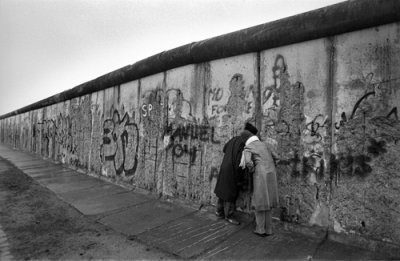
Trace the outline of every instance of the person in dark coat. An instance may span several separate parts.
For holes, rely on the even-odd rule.
[[[241,224],[233,218],[233,216],[235,209],[235,203],[238,196],[239,190],[238,184],[242,182],[244,173],[243,169],[239,167],[240,162],[245,144],[240,136],[235,136],[226,143],[223,149],[224,155],[214,192],[218,198],[216,215],[221,218],[225,218],[228,222],[237,225]],[[255,127],[248,123],[245,128],[253,132],[257,133],[258,130]]]

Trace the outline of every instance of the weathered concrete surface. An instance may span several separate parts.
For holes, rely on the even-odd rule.
[[[212,214],[204,212],[197,212],[174,220],[168,223],[148,231],[137,236],[139,240],[146,242],[156,247],[185,258],[194,258],[209,249],[213,248],[218,244],[225,240],[230,236],[244,227],[248,224],[249,220],[243,219],[241,226],[235,226],[228,223],[223,220],[218,219]]]
[[[43,179],[58,177],[62,175],[63,176],[67,176],[84,175],[80,173],[78,173],[70,169],[64,169],[66,170],[61,170],[54,172],[56,171],[44,172],[45,171],[41,172],[29,173],[29,177],[30,176],[38,180]]]
[[[320,38],[307,38],[307,42],[298,42],[274,48],[270,45],[264,49],[229,57],[190,64],[139,78],[130,78],[125,75],[129,68],[114,72],[112,79],[105,77],[88,85],[91,91],[78,88],[73,97],[46,103],[39,107],[0,120],[0,141],[16,148],[34,153],[49,160],[43,164],[35,162],[35,156],[22,156],[20,166],[33,174],[52,161],[99,176],[115,183],[147,190],[157,196],[183,199],[199,206],[216,203],[213,191],[223,155],[223,146],[229,138],[239,133],[245,122],[252,121],[260,130],[260,136],[279,156],[278,170],[281,208],[277,210],[281,219],[288,222],[310,226],[314,225],[346,235],[356,235],[400,245],[400,213],[397,208],[400,202],[399,156],[400,123],[398,113],[400,102],[399,82],[400,68],[400,22],[389,6],[399,7],[398,1],[366,1],[353,1],[317,12],[302,15],[307,20],[319,13],[318,20],[335,12],[346,19],[349,30],[364,29],[357,31],[340,31],[337,24],[332,27],[336,29]],[[249,213],[251,204],[250,191],[242,191],[236,205],[242,210]],[[257,27],[239,35],[264,39],[265,27]],[[223,37],[183,47],[185,51],[212,43],[219,44]],[[178,56],[161,55],[152,58],[152,64],[158,64]],[[90,182],[75,182],[78,190],[92,188]],[[59,183],[51,187],[59,192],[67,193],[72,187],[65,188]],[[93,86],[104,81],[115,84],[106,88]],[[305,24],[303,29],[311,27],[320,32],[322,25]],[[340,6],[352,6],[358,10],[341,10]],[[15,151],[8,157],[15,159],[22,154]],[[113,77],[133,80],[117,83]],[[362,10],[362,5],[366,8],[374,6],[375,10]],[[378,14],[377,10],[384,10],[388,16]],[[358,17],[348,17],[353,12],[359,13]],[[247,42],[246,50],[256,43]]]
[[[125,191],[127,190],[119,186],[112,184],[106,183],[95,187],[91,187],[86,189],[61,193],[59,195],[63,200],[73,205],[74,203],[78,203],[84,199],[86,199],[84,200],[96,198],[108,196],[115,194],[127,192]]]
[[[73,205],[75,207],[85,215],[98,215],[112,211],[120,209],[125,209],[131,206],[137,205],[151,200],[151,198],[136,193],[128,192],[122,192],[124,193],[119,193],[107,195],[101,197],[89,198],[85,198],[71,202]],[[60,195],[65,193],[64,190]]]
[[[380,254],[332,242],[323,237],[316,238],[288,232],[284,230],[284,223],[274,222],[274,236],[263,238],[256,236],[252,233],[254,225],[247,215],[239,215],[238,219],[242,222],[242,226],[235,226],[216,218],[213,213],[206,210],[199,211],[171,203],[156,200],[152,197],[141,194],[116,189],[116,185],[110,184],[102,180],[97,180],[103,184],[87,189],[74,190],[63,193],[55,191],[56,195],[64,199],[76,208],[116,230],[128,235],[130,240],[139,240],[148,245],[165,250],[178,258],[223,259],[297,259],[308,259],[312,258],[323,259],[350,259],[387,259],[400,257],[400,253]],[[63,183],[67,187],[76,187],[75,183],[67,180]],[[55,174],[62,176],[68,176],[72,173],[62,171]],[[5,153],[4,146],[0,146],[1,156]],[[105,190],[109,190],[106,195],[100,193]],[[74,175],[86,177],[79,172]],[[50,189],[49,184],[42,184]],[[32,178],[41,180],[40,176]],[[93,216],[93,212],[99,213]]]
[[[102,183],[97,180],[92,179],[90,180],[83,180],[79,178],[72,178],[68,177],[63,180],[63,181],[59,182],[55,182],[47,184],[46,188],[47,187],[51,190],[56,193],[63,193],[71,191],[79,190],[84,189],[88,189],[92,187],[98,186]],[[65,185],[64,181],[71,181],[68,186]]]
[[[105,217],[99,220],[99,222],[112,228],[117,231],[127,235],[137,235],[157,227],[162,227],[171,221],[179,220],[179,218],[197,210],[188,208],[187,208],[168,203],[153,200],[131,206],[123,211]]]
[[[384,27],[347,34],[337,37],[335,44],[337,48],[336,54],[335,103],[334,111],[338,124],[335,131],[334,148],[334,153],[337,164],[331,175],[335,185],[332,192],[331,211],[331,218],[337,232],[346,231],[384,240],[388,242],[398,243],[400,239],[400,220],[399,216],[400,194],[400,176],[398,175],[400,167],[400,148],[398,142],[400,138],[400,123],[397,111],[400,106],[399,78],[400,72],[400,43],[399,24],[394,24]]]
[[[328,207],[329,183],[329,174],[326,170],[329,165],[331,144],[330,140],[329,121],[331,98],[329,88],[329,52],[330,44],[328,39],[320,39],[295,45],[268,50],[261,53],[261,87],[263,120],[262,125],[262,137],[275,151],[279,155],[280,161],[278,167],[282,213],[282,217],[285,221],[328,226],[328,215],[323,212]]]
[[[277,232],[277,230],[273,236],[261,239],[254,235],[250,229],[240,231],[232,237],[203,254],[200,258],[216,260],[224,260],[233,257],[239,260],[261,260],[267,257],[273,257],[277,260],[305,260],[310,257],[314,258],[314,253],[321,241],[313,238],[308,238],[301,235],[302,234],[289,233],[282,231]]]
[[[20,167],[20,169],[25,170],[23,171],[29,174],[29,175],[39,173],[45,173],[54,172],[52,173],[60,172],[68,170],[68,169],[58,165],[54,166],[46,164],[47,165],[38,165],[32,166],[32,165],[24,167]]]

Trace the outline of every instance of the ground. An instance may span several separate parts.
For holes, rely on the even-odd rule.
[[[116,232],[85,216],[58,198],[54,193],[43,187],[8,162],[0,159],[0,228],[5,232],[11,254],[16,260],[45,259],[68,259],[72,260],[83,259],[87,260],[94,259],[148,259],[152,260],[171,259],[177,259],[177,257],[137,242],[134,238],[130,238]]]

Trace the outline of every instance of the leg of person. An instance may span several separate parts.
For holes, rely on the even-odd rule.
[[[265,225],[265,217],[266,219],[265,211],[258,211],[256,210],[255,212],[256,228],[254,232],[256,234],[260,236],[266,236]]]
[[[224,213],[226,218],[232,218],[232,217],[234,213],[234,202],[225,201],[224,204]]]
[[[218,198],[217,205],[216,213],[215,213],[218,218],[223,218],[225,217],[224,212],[224,200],[223,200],[220,198]]]
[[[266,210],[265,213],[265,232],[267,235],[271,235],[273,234],[272,229],[272,210],[270,209],[271,210]]]
[[[230,223],[236,225],[240,225],[240,222],[233,218],[233,216],[235,209],[235,202],[231,202],[225,201],[224,207],[225,219]]]

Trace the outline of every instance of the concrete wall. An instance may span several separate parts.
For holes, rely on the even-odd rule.
[[[277,211],[283,221],[325,227],[337,232],[354,234],[398,244],[400,237],[400,146],[400,123],[397,110],[400,106],[400,24],[398,22],[283,46],[179,67],[45,106],[1,118],[0,123],[1,142],[110,179],[114,182],[127,184],[167,197],[177,198],[200,204],[215,204],[213,191],[223,155],[222,147],[229,138],[239,133],[246,121],[253,121],[261,131],[260,137],[277,151],[281,160],[277,167],[282,208]],[[249,212],[250,198],[248,193],[242,193],[237,206]]]

